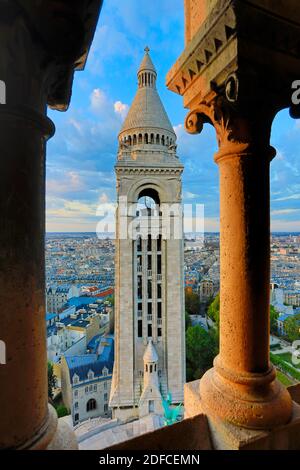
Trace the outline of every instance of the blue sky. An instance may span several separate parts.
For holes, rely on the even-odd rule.
[[[65,113],[49,111],[49,116],[56,124],[56,135],[48,142],[47,161],[47,231],[95,231],[99,218],[96,214],[98,206],[113,214],[115,199],[115,182],[114,167],[117,149],[117,136],[129,106],[135,95],[137,81],[136,74],[146,44],[152,49],[150,53],[158,72],[157,87],[178,138],[178,153],[185,166],[183,181],[183,203],[204,204],[206,231],[217,231],[219,227],[219,197],[217,165],[213,161],[213,155],[217,148],[214,130],[207,125],[200,136],[190,136],[184,132],[183,123],[187,111],[183,107],[181,97],[167,90],[164,77],[184,48],[183,0],[125,0],[105,0],[85,71],[75,73],[72,101],[69,110]],[[272,131],[272,145],[277,148],[278,153],[271,166],[271,207],[272,231],[300,231],[300,121],[291,120],[287,111],[282,111],[275,119]]]

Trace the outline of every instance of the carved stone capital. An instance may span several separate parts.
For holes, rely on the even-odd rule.
[[[237,105],[266,105],[275,108],[277,113],[280,109],[290,108],[293,118],[300,115],[299,106],[292,103],[292,83],[299,79],[300,58],[299,53],[300,15],[294,0],[282,2],[268,2],[260,0],[216,0],[203,7],[203,0],[193,0],[191,8],[186,8],[186,23],[188,27],[187,43],[184,51],[167,75],[167,85],[169,89],[183,96],[184,106],[192,110],[201,102],[209,102],[213,94],[225,97],[228,102]]]
[[[97,22],[102,0],[95,0],[70,3],[60,0],[52,0],[40,2],[33,0],[12,0],[8,2],[0,2],[0,42],[1,46],[0,65],[0,78],[6,85],[6,104],[27,106],[43,112],[47,104],[55,109],[64,110],[69,104],[74,71],[80,70],[84,67],[87,55]]]
[[[190,111],[185,120],[185,128],[189,134],[194,134],[201,133],[205,123],[209,123],[215,128],[219,150],[215,157],[216,162],[222,157],[233,155],[237,155],[241,156],[246,154],[255,153],[259,155],[261,151],[265,154],[269,155],[270,161],[276,154],[275,149],[269,145],[272,121],[276,113],[269,109],[262,110],[260,109],[255,110],[248,108],[242,110],[236,106],[230,104],[227,99],[220,96],[212,98],[211,102],[204,102]]]

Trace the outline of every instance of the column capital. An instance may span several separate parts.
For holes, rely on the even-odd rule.
[[[94,33],[103,0],[84,1],[71,3],[60,0],[38,2],[34,0],[12,0],[8,2],[0,2],[0,40],[1,46],[0,69],[0,80],[6,84],[6,103],[13,106],[21,105],[30,107],[39,112],[44,112],[46,105],[59,110],[66,110],[70,102],[74,71],[84,69],[87,56]]]
[[[268,2],[260,0],[216,0],[212,1],[194,0],[186,3],[186,48],[167,75],[167,88],[183,96],[184,106],[192,110],[197,108],[200,103],[210,103],[212,97],[222,97],[241,113],[245,108],[271,109],[274,115],[281,109],[290,108],[292,117],[299,116],[300,106],[294,104],[292,99],[294,92],[293,85],[299,78],[298,73],[300,66],[299,52],[300,14],[293,0],[283,2]]]
[[[215,161],[218,163],[221,159],[233,156],[243,156],[251,154],[258,155],[262,152],[268,155],[269,160],[272,160],[276,154],[276,150],[269,144],[272,122],[276,113],[274,109],[255,107],[236,105],[229,103],[225,97],[219,96],[214,96],[209,103],[205,101],[191,110],[186,117],[185,122],[185,128],[188,133],[193,134],[201,133],[205,123],[209,123],[215,128],[219,150],[215,155]]]

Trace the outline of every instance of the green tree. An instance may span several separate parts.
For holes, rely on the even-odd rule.
[[[200,306],[200,300],[199,295],[189,289],[185,289],[185,306],[186,310],[189,315],[197,315],[199,314]]]
[[[285,323],[285,328],[286,334],[290,342],[291,341],[292,342],[298,340],[296,339],[300,339],[298,319],[294,316],[292,316],[286,320]]]
[[[218,330],[219,330],[220,316],[220,295],[219,292],[210,304],[208,308],[207,314],[210,319],[214,322],[217,329]]]
[[[48,397],[51,402],[53,400],[53,396],[54,388],[56,387],[57,379],[53,371],[53,365],[49,360],[48,363]]]
[[[63,404],[59,404],[58,406],[57,404],[56,411],[59,419],[60,418],[66,416],[70,414],[70,412],[67,407],[66,408]]]
[[[186,354],[187,376],[187,381],[198,379],[209,369],[213,366],[213,361],[218,352],[218,347],[216,341],[215,333],[208,332],[198,325],[195,326],[190,326],[186,332]]]
[[[278,329],[277,326],[277,320],[279,316],[279,314],[277,310],[276,310],[274,306],[270,305],[270,331],[272,334],[276,334]]]

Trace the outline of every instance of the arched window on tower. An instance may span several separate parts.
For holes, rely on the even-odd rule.
[[[151,215],[156,216],[160,215],[159,214],[159,208],[160,204],[159,197],[157,191],[151,188],[147,188],[143,190],[142,190],[138,197],[137,206],[137,210],[139,214],[139,216],[143,216],[143,217]],[[146,235],[145,237],[142,238],[146,238]]]
[[[142,138],[143,140],[142,135],[143,134],[139,134],[138,139],[138,144],[142,144]]]
[[[156,136],[156,144],[159,145],[160,143],[160,137],[158,133]]]
[[[150,143],[153,144],[154,144],[154,134],[152,133],[150,137]]]
[[[131,147],[132,143],[132,139],[130,135],[128,138],[128,143]]]
[[[148,134],[146,133],[144,137],[144,143],[147,144],[148,144]]]
[[[136,135],[134,133],[133,138],[133,145],[136,145],[137,141]]]
[[[162,136],[161,140],[161,144],[164,145],[165,145],[165,136]]]
[[[166,145],[169,146],[169,138],[167,135],[166,141]]]

